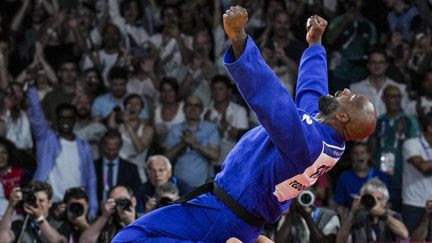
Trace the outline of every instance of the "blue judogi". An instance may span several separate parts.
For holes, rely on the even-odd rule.
[[[252,38],[248,37],[245,49],[239,59],[235,60],[230,46],[224,57],[225,65],[237,84],[241,93],[262,124],[246,133],[227,157],[222,167],[222,171],[215,177],[215,182],[250,213],[269,222],[276,220],[290,205],[290,200],[315,182],[318,177],[333,167],[344,151],[345,145],[343,137],[333,128],[312,118],[318,113],[318,97],[328,94],[327,67],[325,49],[320,45],[309,47],[302,56],[298,81],[296,103],[279,81],[277,77],[263,59]],[[183,204],[169,206],[154,211],[142,217],[122,230],[112,242],[224,242],[231,237],[236,237],[245,242],[254,242],[263,228],[251,226],[237,216],[212,194],[208,193]]]

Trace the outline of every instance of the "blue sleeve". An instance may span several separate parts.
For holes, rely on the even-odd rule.
[[[94,101],[94,102],[91,109],[91,113],[92,117],[101,117],[105,118],[103,116],[103,112],[101,107],[102,103],[101,105],[102,100],[101,102],[101,97],[97,97]]]
[[[220,143],[220,137],[219,132],[215,124],[213,123],[208,123],[210,124],[209,129],[210,127],[209,132],[208,145],[219,145]]]
[[[27,91],[27,95],[29,106],[28,112],[28,116],[32,130],[34,136],[37,141],[46,137],[51,128],[49,127],[44,115],[40,101],[38,95],[36,88],[34,86],[30,86]]]
[[[163,145],[167,148],[169,148],[181,142],[181,135],[182,131],[181,126],[183,124],[177,124],[173,126],[172,126],[166,137]]]
[[[302,109],[313,116],[315,116],[318,112],[318,103],[319,97],[328,95],[328,77],[326,55],[325,48],[321,45],[313,45],[305,50],[301,59],[298,78],[296,90],[296,104],[299,109]]]
[[[250,107],[256,114],[260,122],[270,137],[273,142],[283,154],[288,155],[303,154],[309,154],[308,146],[302,124],[301,118],[292,98],[288,92],[283,86],[275,74],[263,59],[258,49],[250,36],[248,36],[246,46],[241,56],[236,61],[230,46],[225,54],[224,59],[224,63],[237,85],[241,94]]]
[[[96,174],[93,161],[91,155],[91,149],[89,145],[85,144],[84,148],[86,153],[85,155],[87,168],[87,175],[86,190],[88,193],[90,208],[89,212],[91,217],[95,217],[97,213],[98,207],[97,188],[97,183]]]

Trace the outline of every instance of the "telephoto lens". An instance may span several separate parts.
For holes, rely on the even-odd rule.
[[[115,200],[116,204],[116,206],[122,210],[126,210],[129,211],[131,205],[132,205],[131,201],[127,198],[119,198]]]
[[[84,208],[82,204],[78,203],[71,203],[68,207],[68,212],[73,218],[77,218],[81,216],[84,212]]]
[[[366,194],[362,196],[360,200],[361,205],[365,207],[367,210],[371,210],[374,206],[375,208],[376,203],[375,199],[372,195],[368,194]]]
[[[308,207],[313,205],[315,200],[315,196],[311,191],[307,190],[305,190],[300,193],[298,197],[299,204],[303,206],[304,207]]]

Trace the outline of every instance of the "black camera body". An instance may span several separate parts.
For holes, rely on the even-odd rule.
[[[132,205],[131,201],[127,198],[117,198],[119,199],[115,199],[116,207],[122,210],[124,210],[131,211],[129,210],[131,205]]]
[[[74,202],[69,205],[67,209],[68,214],[70,214],[72,218],[77,218],[83,215],[84,213],[84,206],[80,203]]]
[[[376,203],[377,203],[375,199],[372,195],[368,194],[364,194],[361,198],[360,201],[361,205],[368,211],[375,207]]]
[[[23,196],[22,203],[25,204],[29,205],[36,208],[37,206],[36,200],[37,201],[35,194],[35,191],[33,187],[23,187],[21,191]]]

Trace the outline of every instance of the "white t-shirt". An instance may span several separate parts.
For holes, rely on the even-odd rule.
[[[403,157],[404,161],[402,185],[402,197],[403,203],[411,206],[420,207],[425,207],[426,200],[432,195],[432,178],[423,174],[411,163],[406,160],[414,156],[421,156],[425,160],[432,160],[432,149],[429,143],[422,136],[419,138],[413,138],[406,140],[403,146]]]
[[[176,114],[172,120],[168,121],[163,120],[162,117],[162,105],[158,105],[155,109],[154,118],[154,122],[155,132],[157,139],[162,144],[165,140],[165,138],[168,133],[173,125],[181,123],[185,121],[185,115],[183,110],[184,104],[184,102],[179,102],[179,106]]]
[[[74,141],[70,141],[60,138],[60,143],[62,148],[59,155],[56,160],[56,164],[49,174],[48,179],[48,183],[52,186],[53,192],[53,201],[55,202],[62,201],[64,194],[66,190],[72,187],[77,187],[82,186],[81,181],[80,162],[77,144],[76,140]]]
[[[397,86],[400,90],[402,97],[401,102],[401,106],[403,109],[409,104],[409,99],[406,88],[406,85],[398,83],[393,80],[386,78],[380,90],[377,91],[375,87],[371,83],[369,78],[365,79],[365,80],[351,84],[350,86],[350,90],[355,93],[359,93],[367,96],[374,106],[377,112],[378,117],[386,113],[386,108],[384,102],[382,98],[384,89],[389,85]]]
[[[154,85],[151,79],[148,78],[143,80],[139,80],[138,78],[134,76],[129,79],[127,85],[127,92],[130,94],[137,94],[141,96],[144,96],[145,98],[150,100],[152,104],[156,104],[158,102],[160,93],[156,87]]]

